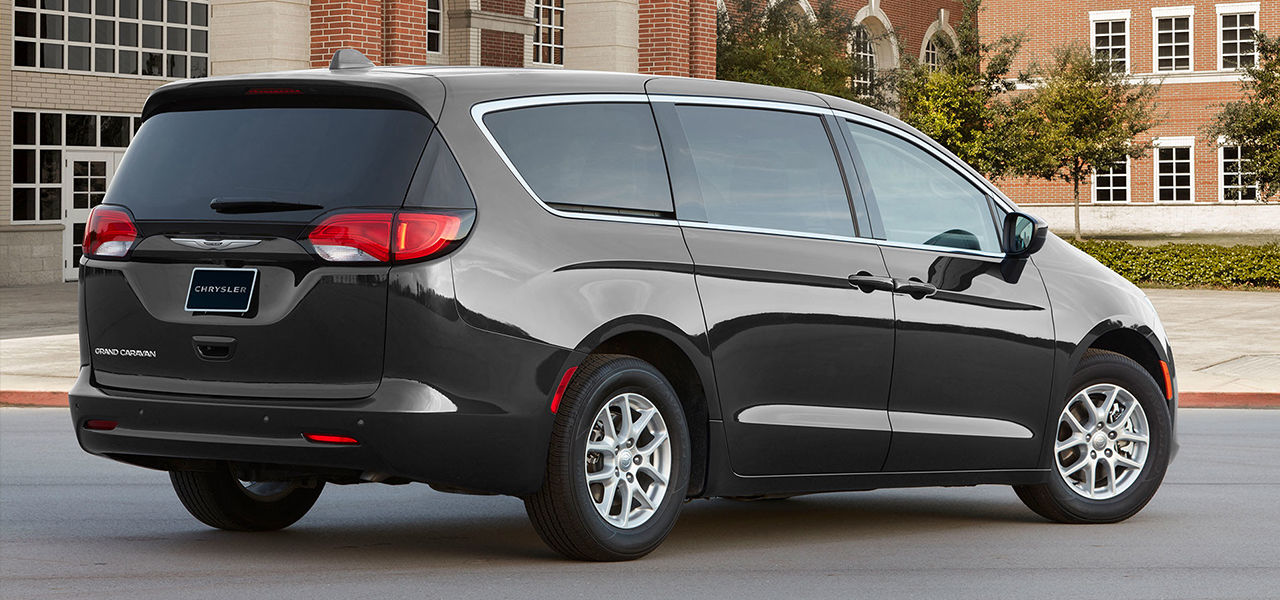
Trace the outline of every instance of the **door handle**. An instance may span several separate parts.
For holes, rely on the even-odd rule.
[[[896,281],[894,291],[906,294],[917,300],[934,295],[937,291],[937,287],[931,284],[923,282],[918,279],[913,277],[906,281]]]
[[[886,291],[893,291],[895,288],[895,283],[892,278],[885,276],[875,276],[866,271],[861,271],[856,274],[848,277],[849,283],[855,287],[866,293],[870,293],[875,290]]]

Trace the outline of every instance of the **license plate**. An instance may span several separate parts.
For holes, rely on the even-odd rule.
[[[195,312],[225,312],[242,313],[248,311],[251,301],[258,273],[257,269],[203,268],[195,268],[192,272],[185,310]]]

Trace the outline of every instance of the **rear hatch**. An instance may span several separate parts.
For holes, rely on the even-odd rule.
[[[323,259],[307,234],[335,215],[401,208],[434,125],[412,102],[337,94],[275,83],[269,88],[220,89],[223,99],[186,91],[184,100],[166,102],[145,121],[118,170],[105,199],[103,214],[129,214],[137,235],[124,257],[90,256],[81,272],[90,360],[98,386],[169,393],[264,398],[360,398],[376,390],[382,372],[389,263],[371,259],[337,263]]]

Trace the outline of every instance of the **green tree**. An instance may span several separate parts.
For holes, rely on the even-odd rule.
[[[851,59],[850,46],[855,26],[850,18],[835,7],[831,0],[825,0],[817,5],[812,17],[793,0],[784,0],[770,6],[766,0],[731,0],[730,9],[719,13],[717,23],[717,75],[719,79],[800,89],[856,100],[875,106],[884,106],[883,93],[887,80],[862,71],[869,67]],[[863,75],[862,79],[872,81],[871,85],[853,86],[854,75]]]
[[[897,77],[896,88],[900,118],[933,138],[986,176],[996,179],[1009,173],[1011,163],[1010,142],[1020,134],[1013,129],[1018,123],[1005,96],[1014,90],[1018,82],[1027,80],[1024,74],[1011,75],[1013,61],[1021,49],[1024,38],[1020,35],[1007,35],[988,43],[983,43],[978,32],[977,22],[982,0],[964,0],[961,18],[955,30],[957,39],[944,42],[946,36],[938,37],[939,63],[935,66],[909,59]]]
[[[1159,85],[1148,82],[1134,83],[1105,61],[1096,61],[1091,53],[1077,44],[1056,49],[1052,62],[1039,72],[1040,85],[1015,100],[1014,113],[1019,135],[1015,140],[1013,171],[1023,175],[1072,182],[1073,194],[1075,239],[1081,239],[1079,214],[1081,185],[1097,166],[1109,166],[1128,157],[1137,158],[1146,154],[1152,144],[1134,140],[1158,124],[1155,99]]]
[[[1270,37],[1259,31],[1255,36],[1260,61],[1245,68],[1246,79],[1242,82],[1245,98],[1226,104],[1207,129],[1210,135],[1222,137],[1227,145],[1239,145],[1243,155],[1251,160],[1249,165],[1254,182],[1258,185],[1260,198],[1266,200],[1280,193],[1280,37]]]

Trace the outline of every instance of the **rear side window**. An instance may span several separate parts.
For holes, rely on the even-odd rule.
[[[485,125],[522,178],[544,203],[560,209],[669,215],[674,211],[663,155],[651,109],[647,103],[585,103],[529,107],[490,113],[484,117]]]
[[[847,195],[834,151],[821,118],[813,115],[770,110],[682,105],[676,110],[691,153],[709,223],[844,236],[855,236]]]
[[[944,163],[915,145],[899,137],[871,127],[848,122],[848,128],[855,147],[865,167],[888,240],[899,242],[994,252],[1000,251],[990,202],[985,193]]]
[[[426,116],[406,110],[331,108],[269,108],[257,109],[206,110],[160,113],[148,119],[139,131],[111,185],[107,202],[126,205],[139,220],[252,220],[309,221],[317,211],[258,213],[251,215],[217,213],[209,207],[214,198],[260,200],[315,205],[325,209],[368,206],[400,207],[434,124]]]

